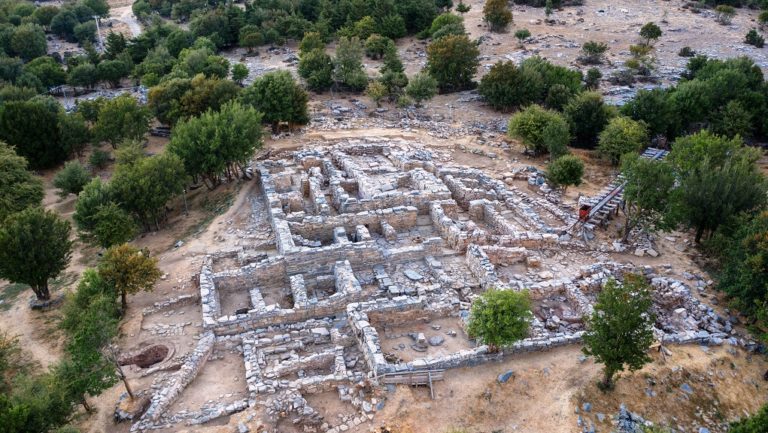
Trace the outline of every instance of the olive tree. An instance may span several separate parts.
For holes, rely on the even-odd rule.
[[[69,222],[65,221],[54,212],[35,207],[24,210],[8,217],[0,227],[0,277],[15,283],[29,284],[39,301],[50,300],[49,281],[63,271],[69,262],[72,250],[72,242],[69,238],[71,229]]]
[[[152,291],[155,282],[161,277],[161,272],[157,266],[157,259],[149,256],[147,251],[140,250],[128,244],[109,247],[99,266],[99,273],[105,281],[112,286],[120,297],[123,310],[127,307],[127,295],[137,293],[141,291]]]
[[[472,304],[467,331],[471,337],[478,338],[484,343],[488,345],[491,351],[496,351],[503,346],[511,344],[526,337],[532,317],[530,297],[528,291],[502,290],[490,289],[477,298]]]

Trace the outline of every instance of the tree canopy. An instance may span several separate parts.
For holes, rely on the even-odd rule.
[[[478,338],[494,350],[513,343],[526,337],[532,316],[530,296],[527,291],[503,290],[490,289],[477,298],[472,304],[467,330],[469,335],[474,338]]]
[[[288,122],[292,124],[302,125],[309,122],[308,105],[308,95],[300,85],[296,83],[289,71],[279,71],[265,74],[255,80],[251,86],[244,90],[240,97],[242,103],[253,107],[262,114],[262,121],[271,124],[273,131],[277,131],[280,122]]]
[[[0,224],[9,215],[27,208],[37,206],[41,203],[44,195],[42,180],[31,173],[27,170],[27,160],[15,153],[13,148],[0,141]]]
[[[427,48],[427,71],[437,80],[440,90],[445,92],[458,91],[473,87],[473,79],[479,64],[479,51],[475,42],[471,41],[466,35],[449,35],[432,42]]]

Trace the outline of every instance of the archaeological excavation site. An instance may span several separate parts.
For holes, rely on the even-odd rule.
[[[608,251],[597,239],[613,213],[610,208],[587,221],[580,221],[575,206],[566,206],[532,170],[519,170],[502,181],[481,170],[453,163],[444,151],[431,151],[416,140],[364,138],[311,144],[300,150],[281,152],[254,165],[254,186],[243,209],[248,225],[240,243],[207,252],[192,282],[200,293],[172,299],[144,311],[143,330],[156,315],[201,316],[202,326],[193,351],[178,357],[167,349],[177,339],[173,329],[163,329],[149,346],[126,361],[131,375],[158,372],[143,394],[144,411],[133,421],[131,431],[163,430],[205,424],[249,409],[268,432],[319,432],[368,431],[377,425],[377,413],[386,407],[388,390],[395,386],[417,386],[425,399],[435,399],[435,389],[454,368],[497,369],[500,362],[581,343],[583,318],[591,314],[598,293],[608,279],[622,280],[626,274],[639,274],[653,286],[654,337],[665,347],[692,344],[749,348],[756,343],[738,332],[695,295],[710,283],[667,264],[633,264],[635,258],[659,256],[650,238],[633,245],[614,243]],[[474,300],[488,289],[530,292],[533,316],[527,338],[495,351],[468,335],[466,326]],[[610,206],[613,197],[603,193],[581,202]],[[505,382],[513,372],[502,371],[497,381]],[[660,151],[650,149],[647,156],[654,159]]]

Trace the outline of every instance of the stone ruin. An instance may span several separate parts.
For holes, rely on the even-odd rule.
[[[452,164],[445,158],[408,141],[358,140],[314,147],[260,162],[255,171],[260,187],[253,205],[273,238],[206,255],[198,278],[204,331],[195,348],[174,371],[157,380],[146,412],[132,428],[136,432],[183,423],[194,425],[250,407],[259,410],[278,432],[318,431],[335,433],[371,420],[383,403],[376,390],[392,376],[476,365],[521,353],[580,343],[583,330],[582,316],[590,313],[597,293],[609,278],[621,279],[626,272],[643,274],[653,285],[657,318],[655,334],[662,343],[744,344],[723,318],[693,296],[688,285],[671,277],[671,267],[639,267],[611,262],[567,266],[570,257],[595,257],[593,247],[565,234],[575,222],[576,211],[540,194],[539,187],[500,181],[479,170]],[[473,300],[487,289],[529,290],[535,308],[529,337],[495,353],[467,336],[465,326]],[[170,414],[168,409],[205,365],[215,348],[235,349],[243,358],[247,391],[240,400],[205,406],[195,413]],[[311,396],[330,392],[349,405],[353,414],[336,419],[325,416],[308,402]]]

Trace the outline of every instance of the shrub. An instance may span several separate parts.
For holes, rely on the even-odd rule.
[[[626,117],[617,117],[612,119],[600,134],[597,150],[601,157],[609,161],[614,165],[618,164],[624,154],[640,152],[647,145],[649,140],[647,127],[644,123],[635,121]]]
[[[110,156],[109,152],[104,151],[100,149],[94,149],[89,158],[89,164],[93,167],[97,169],[101,169],[105,168],[108,164],[110,160]]]
[[[437,81],[430,75],[424,72],[420,72],[412,77],[405,89],[406,95],[413,99],[417,105],[420,105],[422,101],[428,100],[436,95],[438,86]]]
[[[528,333],[529,324],[532,318],[530,297],[527,291],[503,290],[492,289],[487,291],[473,302],[467,329],[469,335],[474,338],[478,338],[493,351],[503,346],[513,343],[526,337]]]
[[[473,78],[479,63],[479,50],[476,43],[472,41],[465,35],[449,35],[434,41],[427,47],[427,70],[438,82],[441,91],[460,91],[474,86]]]
[[[527,29],[523,28],[516,31],[514,35],[516,39],[517,38],[521,45],[523,44],[524,40],[530,37],[531,35],[530,31]]]
[[[560,140],[568,141],[569,135],[566,120],[561,114],[551,110],[547,110],[538,105],[534,104],[515,114],[509,121],[508,134],[512,137],[521,140],[526,149],[536,154],[544,153],[548,151],[547,140],[555,141]],[[559,131],[560,137],[553,137],[552,134]],[[552,124],[558,124],[554,128]]]
[[[564,192],[566,191],[568,186],[581,184],[584,171],[584,164],[581,159],[574,155],[564,155],[551,162],[547,169],[547,179],[554,187],[562,187]]]
[[[491,31],[496,32],[500,32],[505,30],[513,20],[512,12],[510,11],[506,0],[486,0],[483,11],[484,21],[489,24]]]
[[[62,169],[56,175],[53,180],[53,185],[59,189],[58,195],[63,198],[70,194],[74,194],[77,195],[90,181],[91,177],[89,173],[86,169],[80,162],[75,160],[67,162]]]
[[[578,58],[579,61],[585,64],[599,64],[603,62],[603,58],[608,49],[608,45],[604,43],[600,42],[593,41],[589,41],[584,43],[582,47],[580,56]]]
[[[594,90],[599,87],[600,79],[602,78],[602,74],[599,69],[595,68],[590,68],[587,72],[585,79],[585,86],[587,89]]]
[[[763,48],[765,40],[757,31],[757,30],[753,28],[746,35],[745,39],[745,43],[752,45],[758,48]]]
[[[497,110],[506,111],[538,100],[541,84],[540,80],[531,80],[532,73],[527,73],[510,61],[495,63],[489,71],[481,80],[478,90],[480,94],[490,106]]]
[[[681,48],[678,53],[678,56],[683,57],[693,57],[697,54],[696,53],[693,49],[687,46]]]
[[[585,92],[573,97],[563,111],[570,125],[572,135],[576,145],[588,148],[592,148],[596,144],[598,136],[613,115],[611,108],[604,104],[602,96],[600,94],[592,92]]]
[[[661,29],[656,24],[652,22],[648,22],[642,27],[640,31],[640,35],[645,41],[645,45],[650,45],[660,37],[661,37],[662,33]]]
[[[715,10],[716,21],[721,24],[725,25],[729,25],[732,21],[733,17],[736,15],[736,11],[734,7],[729,5],[725,5],[721,4],[716,7]]]

